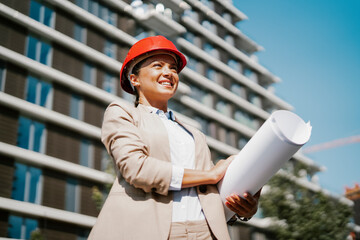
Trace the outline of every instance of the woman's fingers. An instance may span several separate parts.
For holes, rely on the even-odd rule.
[[[249,215],[249,211],[247,209],[243,208],[243,206],[235,204],[229,201],[224,204],[232,211],[236,213],[240,216],[247,216]]]
[[[245,199],[242,198],[235,194],[232,195],[226,198],[232,207],[232,208],[236,209],[236,212],[243,211],[249,212],[252,208],[251,204]]]
[[[227,201],[225,204],[228,208],[236,213],[241,216],[247,217],[251,217],[252,216],[256,213],[257,209],[258,201],[258,197],[253,196],[249,193],[244,193],[243,197],[241,197],[236,194],[232,194],[231,196],[227,197]]]

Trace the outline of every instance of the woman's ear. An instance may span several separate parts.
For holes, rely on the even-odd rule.
[[[131,84],[135,87],[140,85],[140,83],[137,76],[134,74],[130,74],[130,76],[129,76]]]

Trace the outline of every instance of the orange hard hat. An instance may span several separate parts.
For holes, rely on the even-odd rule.
[[[145,54],[148,54],[150,58],[152,52],[157,51],[160,53],[169,52],[177,56],[177,61],[178,65],[177,72],[179,73],[185,66],[187,62],[185,56],[181,52],[177,50],[176,46],[169,40],[162,36],[151,36],[153,37],[148,37],[138,41],[131,47],[123,63],[120,73],[120,81],[122,89],[130,94],[134,94],[133,86],[131,84],[128,75],[131,74],[132,67],[142,60],[148,57],[146,56],[144,57]]]

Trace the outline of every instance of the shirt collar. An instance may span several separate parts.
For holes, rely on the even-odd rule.
[[[151,113],[155,113],[160,116],[164,116],[168,119],[174,121],[175,121],[175,117],[174,113],[170,110],[168,108],[167,112],[163,113],[165,112],[157,108],[150,106],[146,106],[149,110],[150,108]]]

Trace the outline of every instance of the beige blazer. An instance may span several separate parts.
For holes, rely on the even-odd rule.
[[[169,189],[172,169],[167,131],[161,120],[146,107],[141,105],[136,108],[125,105],[118,102],[112,102],[105,112],[102,129],[102,140],[107,150],[112,157],[116,166],[117,176],[104,205],[90,234],[88,239],[105,240],[164,240],[168,239],[172,217],[172,193]],[[207,185],[196,188],[207,221],[214,235],[220,240],[230,239],[228,232],[222,203],[216,185]],[[206,170],[212,167],[210,152],[203,134],[195,128],[178,122],[193,134],[195,142],[195,165],[196,169]]]

